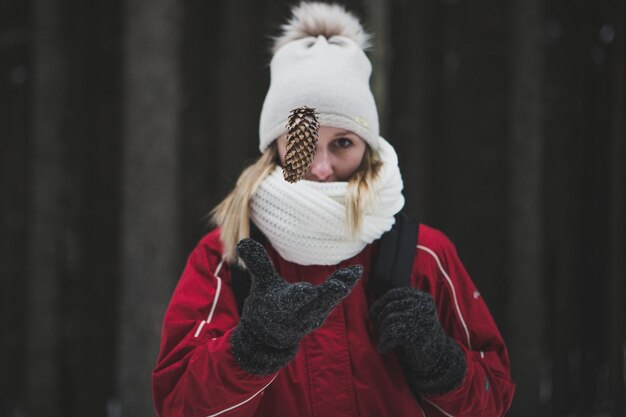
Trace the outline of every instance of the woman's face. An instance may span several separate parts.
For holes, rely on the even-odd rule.
[[[319,131],[317,149],[313,160],[304,178],[306,180],[322,182],[341,181],[347,181],[359,169],[367,146],[364,140],[359,136],[347,130],[339,128],[324,126],[320,126]],[[277,138],[277,145],[281,163],[283,166],[286,153],[287,140],[286,133]]]

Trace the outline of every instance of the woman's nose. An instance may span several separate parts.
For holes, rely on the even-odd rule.
[[[329,156],[326,152],[318,148],[310,168],[310,173],[313,177],[312,180],[321,181],[326,181],[333,175],[333,170]]]

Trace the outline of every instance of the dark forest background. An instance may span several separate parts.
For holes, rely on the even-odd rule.
[[[205,214],[229,191],[243,167],[256,158],[258,116],[269,79],[269,38],[288,14],[290,2],[262,0],[215,1],[199,0],[3,0],[0,4],[0,269],[1,280],[0,417],[153,417],[149,374],[156,359],[162,315],[188,254],[206,230]],[[408,213],[448,233],[487,302],[509,346],[517,392],[510,416],[624,416],[626,333],[625,312],[625,86],[625,0],[391,0],[345,1],[375,34],[370,55],[376,70],[372,83],[380,109],[383,134],[397,149],[404,178]]]

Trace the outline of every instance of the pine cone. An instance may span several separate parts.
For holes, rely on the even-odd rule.
[[[285,180],[291,183],[295,183],[304,177],[314,157],[318,140],[319,122],[314,108],[304,106],[291,110],[287,126],[287,142],[285,159],[283,169],[283,173]]]

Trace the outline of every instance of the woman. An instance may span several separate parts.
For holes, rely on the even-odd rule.
[[[159,416],[501,416],[508,410],[513,393],[506,347],[488,310],[456,254],[453,244],[440,232],[421,224],[408,287],[394,288],[374,300],[368,289],[371,269],[382,234],[393,226],[395,215],[403,208],[402,181],[393,147],[378,135],[378,114],[369,86],[371,64],[363,51],[368,38],[357,19],[339,6],[319,3],[301,3],[277,40],[271,65],[271,83],[262,110],[260,124],[260,159],[242,173],[232,193],[212,211],[217,228],[204,237],[191,255],[171,301],[164,321],[161,351],[153,377],[155,403]],[[315,157],[303,180],[291,185],[281,177],[287,146],[285,126],[290,111],[304,105],[317,109],[320,127]],[[238,263],[246,266],[252,278],[250,292],[240,316],[232,289],[232,272]],[[266,236],[264,246],[250,238],[250,222]]]

